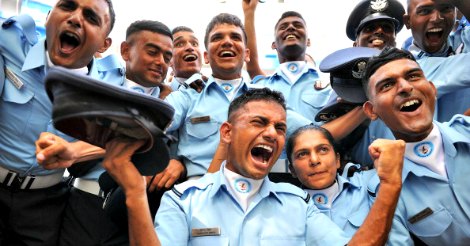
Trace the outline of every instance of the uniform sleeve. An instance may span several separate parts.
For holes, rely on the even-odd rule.
[[[328,217],[320,212],[313,204],[312,200],[310,200],[308,212],[307,216],[306,229],[306,245],[340,245],[342,246],[347,244],[350,238]]]
[[[296,130],[301,127],[307,125],[314,123],[300,114],[288,108],[287,111],[287,138]]]
[[[191,103],[192,101],[191,97],[189,92],[193,90],[186,90],[184,91],[175,91],[169,94],[165,99],[165,101],[169,103],[175,110],[175,114],[174,115],[173,120],[170,126],[167,130],[169,132],[174,131],[180,128],[181,125],[183,124]]]
[[[414,245],[413,241],[409,232],[405,225],[406,223],[401,211],[405,210],[404,209],[404,205],[399,202],[399,205],[397,206],[392,224],[392,227],[389,233],[389,238],[387,244],[388,245]]]
[[[468,69],[468,65],[470,62],[470,52],[448,57],[427,57],[420,60],[419,63],[425,73],[425,75],[428,80],[433,82],[436,87],[438,95],[438,98],[446,94],[454,92],[461,89],[470,87],[470,69]]]
[[[185,213],[181,205],[178,201],[179,197],[171,190],[166,192],[165,192],[162,198],[161,203],[155,218],[155,229],[160,241],[162,246],[179,246],[188,245],[189,239],[189,226],[186,217]]]

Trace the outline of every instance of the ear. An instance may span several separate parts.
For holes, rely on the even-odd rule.
[[[410,17],[408,14],[404,14],[403,17],[403,21],[407,29],[411,29],[410,18]]]
[[[310,47],[311,46],[311,42],[309,37],[307,40],[307,47]]]
[[[292,164],[289,164],[289,169],[291,173],[291,175],[295,178],[297,178],[297,175],[295,169]]]
[[[112,39],[109,37],[107,37],[104,42],[103,46],[98,50],[98,52],[103,53],[110,47],[112,43]]]
[[[121,44],[120,51],[121,51],[121,55],[124,61],[129,61],[130,53],[130,47],[129,43],[128,43],[125,41],[124,40]]]
[[[378,117],[374,110],[373,104],[369,101],[366,101],[363,105],[363,109],[368,118],[370,118],[372,120],[376,120]]]
[[[232,125],[227,121],[226,121],[221,125],[220,130],[220,141],[226,144],[230,144],[231,140],[231,135]]]
[[[207,51],[204,51],[204,60],[205,64],[209,64],[209,56]]]
[[[336,153],[336,169],[339,169],[341,165],[340,156],[340,154],[338,153]]]
[[[433,82],[431,81],[429,81],[429,82],[431,86],[435,97],[437,97],[437,90]]]
[[[250,51],[247,47],[245,50],[245,61],[246,63],[250,62]]]
[[[277,47],[275,43],[276,42],[272,42],[271,48],[274,50],[278,48]]]

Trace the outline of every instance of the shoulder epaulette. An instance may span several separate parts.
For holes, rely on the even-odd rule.
[[[305,201],[307,203],[308,203],[310,199],[310,195],[306,192],[300,188],[291,184],[287,183],[276,183],[276,188],[275,192],[278,193],[286,193],[294,195],[299,197]]]
[[[198,180],[189,180],[179,184],[175,185],[172,189],[173,192],[179,197],[180,197],[187,191],[193,188],[200,189],[204,189],[212,183],[210,182],[205,182],[204,180],[200,179]]]
[[[20,29],[23,33],[27,41],[32,45],[36,44],[38,40],[38,35],[36,31],[36,26],[34,21],[32,17],[28,15],[21,15],[17,16],[11,17],[5,20],[2,24],[2,28],[5,29],[12,28],[10,27],[15,26]]]

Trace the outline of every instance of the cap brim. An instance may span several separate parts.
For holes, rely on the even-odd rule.
[[[163,131],[170,123],[175,110],[167,103],[157,98],[124,89],[86,76],[74,74],[66,69],[58,67],[54,67],[49,70],[45,80],[46,90],[53,104],[52,116],[55,128],[66,134],[78,139],[104,148],[107,142],[116,137],[125,137],[140,140],[147,140],[145,145],[139,151],[144,152],[152,148],[156,138],[164,136]]]
[[[323,72],[328,73],[334,70],[337,70],[342,67],[346,64],[354,62],[355,60],[367,58],[378,55],[381,51],[379,49],[364,47],[350,47],[348,48],[341,49],[332,53],[323,59],[320,64],[319,69]]]
[[[358,103],[363,103],[368,100],[364,91],[360,80],[354,79],[349,79],[333,78],[331,84],[332,87],[339,97],[348,102],[353,103],[360,104]]]
[[[339,101],[334,100],[327,104],[324,108],[319,111],[315,117],[315,121],[320,122],[328,122],[337,118],[338,118],[347,113],[356,107],[360,104],[356,104]]]

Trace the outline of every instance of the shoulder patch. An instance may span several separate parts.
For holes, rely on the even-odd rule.
[[[187,191],[193,188],[200,189],[204,189],[213,183],[211,182],[206,181],[206,179],[202,178],[198,180],[188,180],[182,183],[175,185],[172,189],[173,192],[179,197],[180,197]]]

